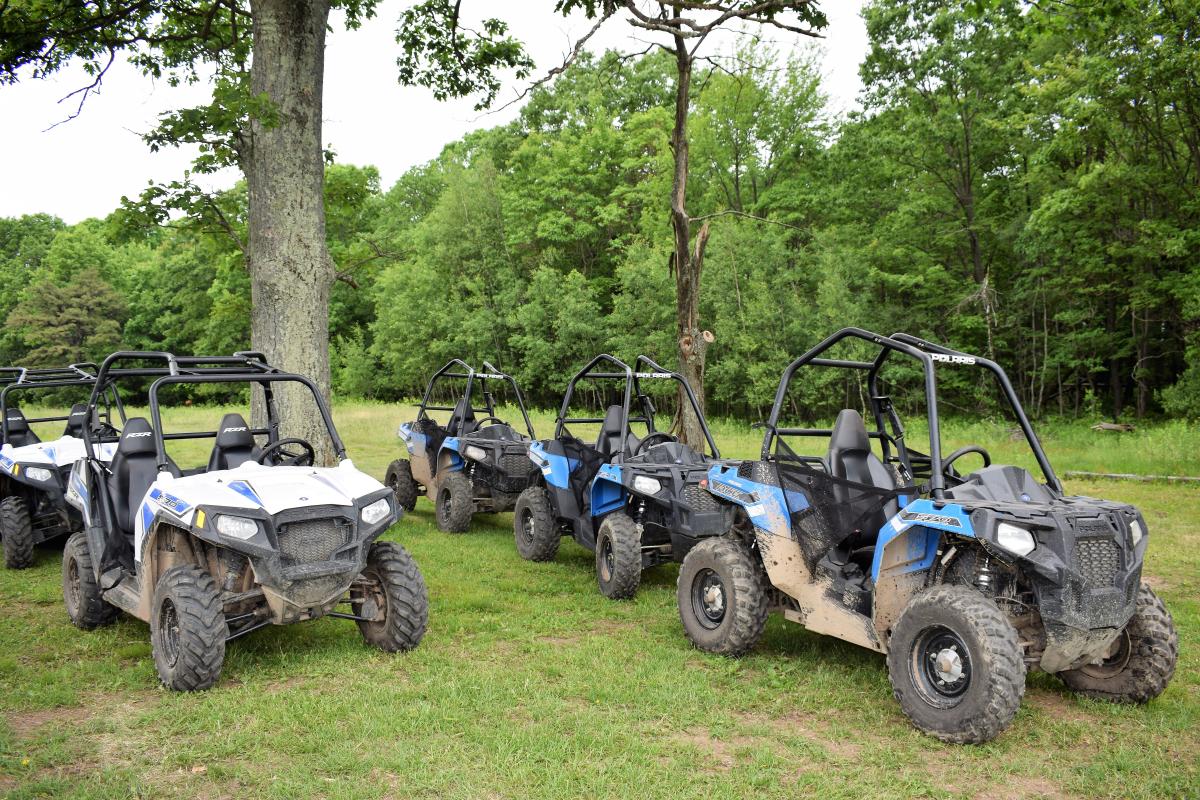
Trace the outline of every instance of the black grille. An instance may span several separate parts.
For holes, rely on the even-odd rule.
[[[696,484],[684,486],[683,493],[683,501],[697,513],[714,513],[720,510],[720,502],[706,489]]]
[[[1107,586],[1111,585],[1121,570],[1122,561],[1120,548],[1114,540],[1107,538],[1077,539],[1076,548],[1076,558],[1078,570],[1087,583],[1095,587]]]
[[[534,468],[533,463],[527,455],[518,453],[501,455],[499,459],[499,465],[501,470],[506,473],[513,476],[527,476]]]
[[[306,564],[332,560],[335,552],[349,544],[351,533],[350,526],[343,519],[327,518],[290,523],[281,529],[278,536],[281,554],[286,562],[294,564]]]

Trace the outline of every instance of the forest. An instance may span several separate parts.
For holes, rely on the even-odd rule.
[[[822,90],[820,55],[753,37],[698,64],[691,96],[689,209],[706,229],[700,324],[712,333],[705,385],[709,414],[752,419],[764,417],[784,365],[828,334],[848,323],[886,333],[902,330],[994,358],[1006,367],[1031,415],[1076,418],[1200,417],[1200,10],[1191,2],[959,2],[876,0],[864,9],[869,38],[859,110],[834,114]],[[670,208],[673,63],[668,53],[582,55],[561,77],[535,90],[514,122],[473,132],[386,187],[372,166],[331,163],[325,174],[327,236],[338,274],[329,311],[334,394],[341,397],[392,399],[418,394],[430,372],[451,357],[491,362],[515,375],[533,406],[554,406],[571,371],[598,352],[676,358]],[[250,283],[246,268],[246,186],[207,197],[186,179],[126,200],[107,217],[69,225],[47,213],[0,220],[0,363],[40,365],[95,359],[117,348],[216,353],[246,348],[250,337]],[[969,374],[945,372],[943,412],[973,414],[989,403]],[[804,387],[803,407],[818,415],[841,403],[825,386]],[[170,217],[161,209],[164,192],[192,213]]]

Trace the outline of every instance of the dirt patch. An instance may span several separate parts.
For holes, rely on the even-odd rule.
[[[758,740],[742,736],[725,739],[718,739],[702,728],[690,728],[678,734],[674,737],[679,744],[690,745],[700,752],[705,761],[704,768],[709,771],[726,772],[733,768],[737,762],[736,750],[750,748],[760,744]]]
[[[1041,800],[1068,800],[1074,796],[1065,793],[1054,783],[1044,778],[1015,776],[1011,775],[1005,777],[1003,789],[991,789],[975,795],[973,800]]]
[[[752,713],[743,713],[738,715],[739,719],[748,724],[768,727],[781,735],[797,736],[822,748],[836,759],[856,760],[862,755],[862,745],[838,738],[831,730],[827,722],[818,716],[796,711],[780,717],[771,717],[764,714]]]
[[[59,728],[77,725],[91,717],[93,713],[93,707],[83,706],[39,710],[8,715],[6,720],[15,739],[24,740],[32,737],[46,727]]]
[[[1096,718],[1083,710],[1067,696],[1044,689],[1031,689],[1026,692],[1023,703],[1036,708],[1057,720],[1064,720],[1069,722],[1091,724],[1096,723]]]

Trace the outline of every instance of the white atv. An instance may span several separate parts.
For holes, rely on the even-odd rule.
[[[398,543],[376,541],[399,517],[390,488],[355,468],[347,456],[322,397],[310,380],[266,366],[260,354],[240,353],[230,357],[177,357],[164,353],[116,353],[102,364],[92,398],[117,379],[155,378],[149,389],[151,420],[130,417],[120,432],[110,464],[95,455],[104,436],[85,430],[86,455],[73,468],[67,499],[82,512],[86,529],[68,540],[63,559],[64,598],[71,621],[85,630],[114,620],[118,608],[150,623],[154,662],[164,686],[180,691],[212,687],[220,675],[227,641],[269,624],[285,624],[327,616],[355,619],[365,641],[387,652],[410,650],[420,642],[427,624],[428,594],[418,566]],[[240,414],[226,414],[216,431],[163,434],[157,395],[164,386],[191,383],[252,384],[262,388],[267,426],[252,429]],[[339,462],[333,467],[315,466],[316,448],[303,439],[281,438],[272,388],[281,383],[308,387]],[[181,472],[165,451],[165,440],[213,438],[207,465]],[[167,361],[167,367],[117,368],[115,363]]]
[[[66,486],[72,465],[85,454],[82,435],[87,409],[86,403],[76,403],[66,415],[39,416],[29,420],[12,401],[19,391],[23,396],[48,390],[59,396],[74,391],[78,397],[87,398],[94,382],[94,373],[86,372],[80,364],[60,370],[18,370],[0,392],[0,534],[3,546],[5,567],[21,570],[32,565],[36,545],[82,528],[80,514],[65,501]],[[42,441],[30,424],[66,423],[62,435],[54,440]],[[98,457],[108,461],[116,445],[98,447]],[[104,420],[111,409],[106,406]]]

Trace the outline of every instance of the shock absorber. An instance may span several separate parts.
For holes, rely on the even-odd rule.
[[[990,594],[993,586],[993,574],[990,569],[990,558],[988,554],[984,552],[981,560],[977,564],[974,580],[974,585],[981,593]]]
[[[646,505],[645,498],[639,500],[639,503],[634,516],[635,522],[640,526],[643,522],[644,513]]]

